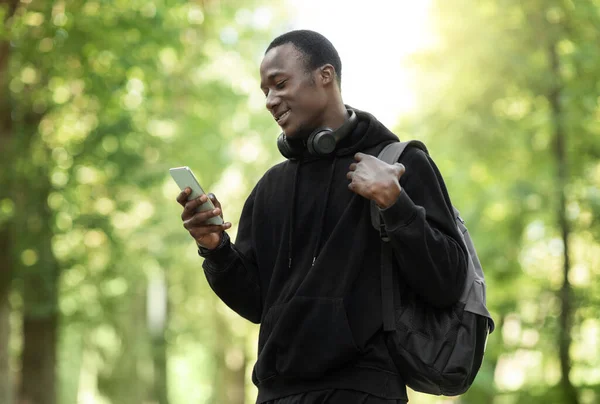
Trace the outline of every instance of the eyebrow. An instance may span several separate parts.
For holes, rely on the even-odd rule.
[[[276,70],[268,75],[267,78],[269,80],[271,80],[276,77],[280,75],[284,74],[284,72],[280,70]]]
[[[271,81],[278,76],[285,74],[284,72],[280,70],[276,70],[268,74],[267,79],[267,81]],[[261,88],[264,88],[264,84],[261,80]]]

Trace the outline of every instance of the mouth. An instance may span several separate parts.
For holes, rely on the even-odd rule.
[[[276,122],[280,125],[282,124],[289,115],[290,114],[290,110],[287,110],[275,117]]]

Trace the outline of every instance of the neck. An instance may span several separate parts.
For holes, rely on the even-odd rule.
[[[345,106],[340,99],[338,103],[337,101],[334,106],[326,111],[323,122],[325,127],[329,127],[333,130],[335,130],[342,126],[348,119],[348,112]]]

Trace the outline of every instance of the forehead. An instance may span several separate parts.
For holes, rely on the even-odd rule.
[[[278,74],[292,74],[300,71],[304,72],[305,66],[304,56],[292,43],[288,43],[276,47],[269,50],[265,55],[260,66],[260,75],[262,80],[267,80]]]

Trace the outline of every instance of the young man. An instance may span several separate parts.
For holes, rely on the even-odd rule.
[[[221,204],[211,195],[216,208],[213,212],[193,213],[207,196],[187,202],[187,192],[181,193],[176,200],[185,208],[182,214],[184,226],[197,242],[208,282],[217,295],[232,309],[252,322],[260,324],[258,355],[252,378],[259,391],[257,403],[399,403],[407,401],[406,388],[389,357],[382,329],[382,310],[380,278],[380,234],[371,226],[369,206],[373,200],[380,208],[396,257],[397,288],[405,295],[410,292],[436,306],[449,306],[458,300],[465,277],[467,253],[456,229],[448,197],[438,181],[439,172],[427,155],[418,149],[409,149],[397,164],[389,165],[376,158],[381,148],[399,139],[371,115],[348,107],[343,103],[340,90],[342,66],[337,51],[325,37],[312,31],[293,31],[276,38],[268,47],[260,67],[261,86],[266,98],[266,107],[283,130],[277,144],[287,160],[271,168],[259,181],[244,204],[235,245],[226,233],[230,223],[219,226],[205,224],[210,217],[222,214]],[[330,154],[323,150],[321,135],[331,141],[334,149]],[[385,78],[375,77],[373,85],[385,85]]]

